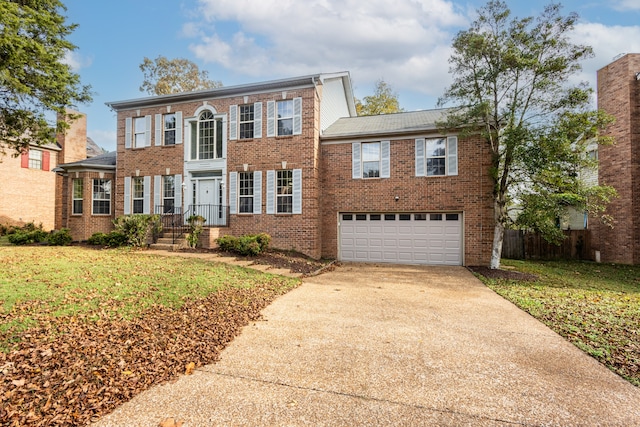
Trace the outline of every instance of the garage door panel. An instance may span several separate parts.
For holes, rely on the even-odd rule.
[[[449,264],[458,265],[462,264],[462,214],[456,214],[350,214],[343,214],[353,219],[340,221],[339,231],[340,259],[348,261],[409,263],[414,264]]]

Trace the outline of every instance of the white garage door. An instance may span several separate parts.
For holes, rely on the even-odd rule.
[[[420,264],[462,265],[462,213],[385,213],[373,214],[339,213],[340,259],[345,261]]]

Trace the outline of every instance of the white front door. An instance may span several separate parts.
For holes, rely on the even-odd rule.
[[[193,207],[193,214],[205,217],[205,225],[224,225],[224,212],[222,208],[222,197],[221,178],[214,178],[212,179],[201,179],[197,181],[196,201]]]

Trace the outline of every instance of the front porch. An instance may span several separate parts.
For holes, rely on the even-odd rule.
[[[205,204],[189,205],[184,211],[182,207],[177,206],[161,205],[156,205],[154,210],[156,214],[160,215],[162,227],[162,235],[157,244],[164,246],[171,245],[165,249],[174,250],[180,248],[178,245],[185,241],[185,237],[189,230],[189,218],[196,215],[201,216],[204,220],[204,228],[199,238],[199,245],[204,248],[216,248],[215,239],[227,233],[223,231],[229,228],[229,207],[227,206]]]

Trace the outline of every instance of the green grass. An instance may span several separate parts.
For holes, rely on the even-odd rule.
[[[503,267],[512,268],[518,271],[537,275],[540,280],[533,282],[506,280],[491,280],[480,277],[489,287],[538,319],[583,350],[634,384],[640,387],[640,266],[601,264],[589,262],[554,261],[525,261],[503,260]]]
[[[126,249],[108,250],[96,250],[79,247],[60,247],[32,246],[28,247],[0,247],[0,344],[0,348],[7,348],[7,343],[15,339],[18,333],[46,321],[51,317],[65,317],[73,321],[122,318],[127,319],[140,315],[147,309],[156,305],[177,309],[187,301],[202,298],[225,287],[251,287],[276,281],[283,289],[295,287],[299,281],[223,264],[194,259],[164,256],[152,256]]]

